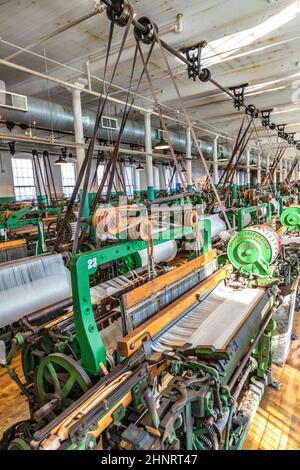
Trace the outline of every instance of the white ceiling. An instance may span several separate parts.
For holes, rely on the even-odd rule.
[[[180,0],[131,0],[138,16],[150,16],[158,25],[163,39],[177,49],[205,39],[209,42],[205,52],[205,65],[209,67],[215,80],[227,87],[247,83],[251,86],[247,102],[261,108],[275,108],[273,119],[274,123],[287,123],[289,132],[300,132],[300,90],[298,94],[298,102],[293,102],[293,95],[300,87],[300,2],[293,0],[204,0],[191,0],[184,2]],[[70,67],[65,67],[25,52],[10,60],[45,73],[47,69],[51,75],[73,82],[86,72],[86,60],[90,61],[93,75],[102,78],[109,26],[106,14],[102,13],[30,50]],[[0,0],[0,25],[1,31],[0,58],[8,58],[16,51],[14,47],[4,44],[3,40],[24,48],[95,8],[93,0],[8,0]],[[210,83],[205,84],[188,80],[185,66],[172,56],[167,56],[186,104],[194,120],[199,119],[230,134],[236,134],[241,122],[241,115],[233,109],[233,103]],[[45,81],[0,66],[0,79],[5,81],[8,90],[48,99],[50,90],[51,100],[71,104],[70,94],[66,89],[55,87]],[[151,60],[151,75],[161,103],[176,110],[178,106],[176,94],[171,85],[161,53],[157,46]],[[114,84],[124,88],[128,86],[134,47],[133,35],[131,31]],[[145,78],[138,93],[144,97],[137,100],[138,104],[149,106],[151,102],[151,93]],[[112,49],[116,53],[111,56],[110,68],[112,68],[124,29],[117,28]],[[175,33],[174,27],[178,13],[183,13],[183,32]],[[84,109],[94,108],[96,103],[86,95],[84,99]],[[123,99],[125,93],[114,90],[114,96]]]

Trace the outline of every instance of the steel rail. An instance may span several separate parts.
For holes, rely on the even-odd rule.
[[[161,44],[166,50],[177,58],[184,63],[189,67],[193,67],[193,64],[185,57],[181,54],[175,49],[164,41],[160,40]],[[233,99],[235,98],[234,95],[228,88],[224,87],[212,78],[208,80],[219,89]],[[142,25],[139,21],[134,18],[132,24],[137,28],[143,33],[146,34],[148,33],[148,29]],[[101,0],[105,5],[117,13],[119,12],[117,8],[112,4],[110,0]]]

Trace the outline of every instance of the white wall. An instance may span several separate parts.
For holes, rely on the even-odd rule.
[[[12,171],[11,158],[10,154],[7,153],[9,152],[0,152],[0,159],[1,157],[0,166],[1,166],[0,171],[0,197],[14,197],[14,193],[13,178]]]
[[[12,175],[11,154],[7,151],[1,151],[0,155],[2,159],[2,167],[4,172],[2,173],[0,164],[0,197],[14,197],[13,174]],[[53,176],[55,182],[57,193],[61,194],[63,191],[62,187],[61,170],[60,166],[53,165],[57,157],[50,157],[51,165]],[[206,175],[203,164],[200,160],[192,161],[192,173],[194,182],[198,179],[205,180]],[[140,172],[141,190],[147,191],[147,186],[146,167],[143,163],[145,170]],[[157,175],[156,182],[160,181],[161,188],[155,188],[161,190],[163,186],[163,182],[160,174],[162,170],[159,165],[159,170],[157,167]],[[15,158],[28,158],[33,159],[31,154],[16,152]],[[91,181],[94,174],[96,166],[96,160],[93,160],[91,175]],[[93,191],[97,191],[97,180],[96,185],[93,189]]]
[[[201,160],[194,160],[196,161],[192,161],[192,175],[194,183],[197,179],[205,180],[207,175],[203,164]],[[209,166],[209,163],[208,164]]]
[[[15,197],[14,189],[13,176],[11,158],[12,158],[11,154],[7,151],[1,151],[0,154],[2,161],[2,167],[4,172],[2,174],[1,165],[0,161],[0,197]],[[58,157],[50,157],[52,171],[57,193],[62,193],[62,183],[60,167],[53,164]],[[30,153],[16,152],[13,158],[32,159],[32,155]]]

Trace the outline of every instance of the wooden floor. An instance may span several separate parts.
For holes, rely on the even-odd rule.
[[[281,383],[281,390],[278,392],[272,389],[268,390],[263,399],[260,406],[248,435],[245,445],[245,450],[300,450],[300,313],[297,313],[294,326],[294,331],[299,340],[292,342],[291,349],[286,366],[283,368],[274,367],[274,372],[273,376],[274,380]]]
[[[274,379],[282,383],[281,389],[279,392],[269,389],[266,393],[250,430],[245,445],[245,449],[250,450],[300,450],[300,312],[296,317],[294,330],[299,339],[299,343],[295,342],[292,343],[292,349],[287,363],[284,368],[274,368]],[[17,385],[13,382],[5,371],[0,369],[0,437],[2,436],[2,432],[14,423],[29,418],[26,398],[22,397],[19,392]],[[14,361],[13,366],[22,377],[21,370],[20,359],[19,357]]]
[[[11,379],[6,370],[0,367],[0,438],[2,437],[2,433],[9,427],[17,422],[30,418],[29,417],[27,399],[23,396],[21,396],[20,391],[15,382]],[[20,355],[12,362],[12,369],[14,367],[19,376],[23,380],[22,370],[20,360]]]

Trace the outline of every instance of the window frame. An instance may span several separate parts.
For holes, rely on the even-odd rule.
[[[76,168],[75,163],[71,162],[68,162],[62,165],[61,166],[61,174],[62,188],[64,196],[64,197],[69,198],[71,197],[76,183]],[[64,171],[68,169],[72,168],[73,175],[70,175],[64,174]]]
[[[134,171],[134,167],[131,165],[127,165],[129,164],[125,165],[124,166],[124,173],[125,187],[126,195],[129,197],[133,197],[134,195],[135,186]],[[128,172],[129,169],[129,174]]]
[[[114,118],[107,116],[102,116],[101,121],[101,127],[104,129],[115,131],[119,130],[118,124],[118,120],[115,118]]]
[[[165,169],[166,183],[167,187],[169,190],[173,190],[177,189],[177,186],[178,180],[180,181],[177,171],[176,172],[172,182],[172,183],[171,187],[170,184],[175,168],[176,167],[166,166]]]
[[[16,201],[36,200],[37,196],[35,175],[33,166],[33,162],[31,158],[14,157],[11,159],[12,167],[13,182],[15,197]]]
[[[97,169],[97,180],[98,186],[99,188],[101,183],[106,167],[106,165],[104,164],[99,164],[98,168]],[[108,180],[106,180],[106,183],[103,188],[102,192],[102,196],[106,196],[107,195],[108,187]],[[100,173],[99,169],[100,171],[101,169],[101,174],[98,173]]]

